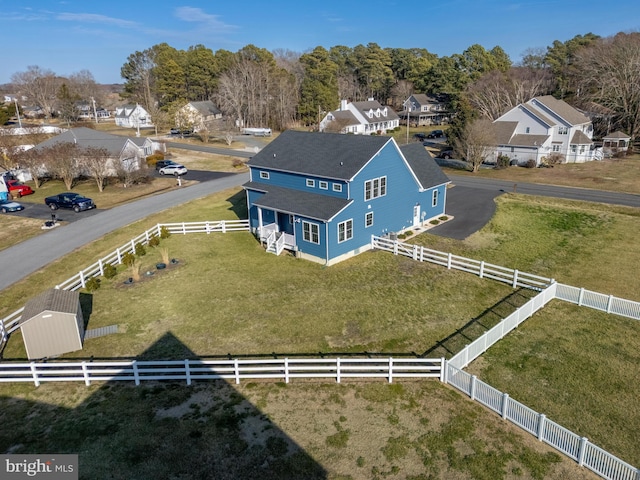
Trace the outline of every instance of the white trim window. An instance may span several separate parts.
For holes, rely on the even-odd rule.
[[[344,242],[353,238],[353,221],[354,220],[350,219],[345,221],[338,224],[338,243]]]
[[[438,204],[439,191],[437,190],[433,190],[432,195],[432,207],[436,207]]]
[[[319,238],[319,225],[317,224],[305,221],[302,221],[303,240],[311,243],[318,244],[320,243]]]
[[[328,182],[326,181],[319,181],[318,184],[320,189],[327,190],[328,188]]]
[[[387,177],[385,176],[380,177],[365,181],[364,189],[365,195],[365,201],[368,201],[386,195],[386,185]]]
[[[373,226],[374,222],[374,213],[372,212],[366,212],[365,215],[365,228],[369,228],[369,227]]]
[[[342,184],[338,183],[333,183],[332,186],[333,191],[336,192],[342,192]]]
[[[567,135],[568,133],[568,127],[564,126],[559,126],[558,129],[558,134],[561,135]]]
[[[315,180],[313,179],[306,179],[306,186],[310,188],[315,188]]]
[[[555,152],[560,152],[561,148],[561,145],[557,144],[553,144],[552,147],[552,151]]]
[[[270,177],[270,176],[269,172],[265,171],[260,171],[260,178],[268,180]]]

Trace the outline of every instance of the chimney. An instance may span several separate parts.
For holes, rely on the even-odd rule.
[[[346,99],[342,99],[340,105],[340,110],[342,111],[347,110],[347,101]]]

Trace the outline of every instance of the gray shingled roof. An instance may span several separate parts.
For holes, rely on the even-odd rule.
[[[517,134],[512,137],[508,144],[513,146],[536,147],[540,146],[548,140],[549,136],[547,135]]]
[[[525,104],[521,104],[520,107],[529,112],[541,120],[546,124],[551,127],[557,125],[557,122],[547,116],[542,112],[536,108],[531,105]]]
[[[345,121],[346,125],[345,126],[360,124],[360,121],[354,116],[352,112],[347,110],[341,111],[340,109],[336,111],[332,111],[331,114],[335,120],[341,120]]]
[[[508,145],[518,125],[518,122],[512,121],[494,121],[493,125],[494,127],[494,132],[496,143],[499,145]]]
[[[603,137],[605,139],[630,139],[631,137],[627,134],[621,131],[618,131],[608,134]]]
[[[378,101],[372,100],[368,101],[352,102],[352,104],[365,118],[371,122],[381,121],[388,120],[395,120],[400,118],[395,111],[391,107],[387,106],[387,107],[381,105]],[[377,117],[369,118],[367,114],[371,110],[384,109],[385,107],[387,110],[387,117]]]
[[[216,107],[212,101],[209,100],[205,101],[193,101],[189,103],[201,114],[206,117],[206,116],[217,115],[221,114],[220,110]]]
[[[253,203],[260,207],[271,209],[285,213],[299,215],[325,222],[328,221],[353,201],[326,195],[305,192],[297,190],[280,187],[257,182],[247,182],[242,186],[246,189],[256,190],[267,193]]]
[[[115,156],[119,156],[128,140],[128,137],[110,134],[84,127],[79,127],[68,130],[39,144],[33,148],[37,151],[52,146],[58,143],[75,143],[79,146],[84,148],[89,147],[104,148],[111,154]]]
[[[570,144],[576,144],[580,145],[585,144],[591,144],[593,143],[591,139],[585,134],[581,131],[577,130],[574,134],[570,142]]]
[[[437,164],[429,152],[424,148],[420,142],[415,142],[399,147],[402,153],[411,168],[418,179],[422,188],[426,189],[451,182]]]
[[[278,171],[308,175],[347,181],[352,179],[368,161],[384,147],[392,138],[384,136],[350,135],[327,133],[304,132],[289,130],[282,133],[273,141],[265,147],[248,162],[249,167],[263,168]]]
[[[536,97],[529,102],[539,102],[571,125],[578,125],[591,122],[589,118],[565,102],[550,95],[545,96]]]
[[[46,311],[51,311],[64,313],[77,314],[79,309],[79,292],[54,289],[50,289],[33,298],[27,302],[21,316],[20,324],[24,323]]]

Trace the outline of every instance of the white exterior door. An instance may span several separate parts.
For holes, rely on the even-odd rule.
[[[413,207],[413,226],[415,227],[420,225],[420,205],[417,205]]]

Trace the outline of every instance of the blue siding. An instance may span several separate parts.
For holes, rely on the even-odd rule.
[[[280,172],[252,167],[251,177],[252,181],[307,192],[311,193],[327,195],[340,198],[347,198],[347,193],[346,182],[327,179],[320,177],[309,176]],[[342,185],[342,192],[337,192],[333,191],[333,183],[338,183]],[[328,182],[328,187],[326,190],[319,187],[320,180]],[[269,180],[260,178],[260,172],[269,172]],[[315,187],[309,187],[306,184],[307,179],[314,179]]]
[[[326,224],[310,218],[296,216],[295,231],[296,242],[298,247],[298,250],[307,254],[322,258],[327,258],[326,243]],[[304,221],[318,225],[319,240],[319,244],[317,244],[303,240],[303,223]]]

